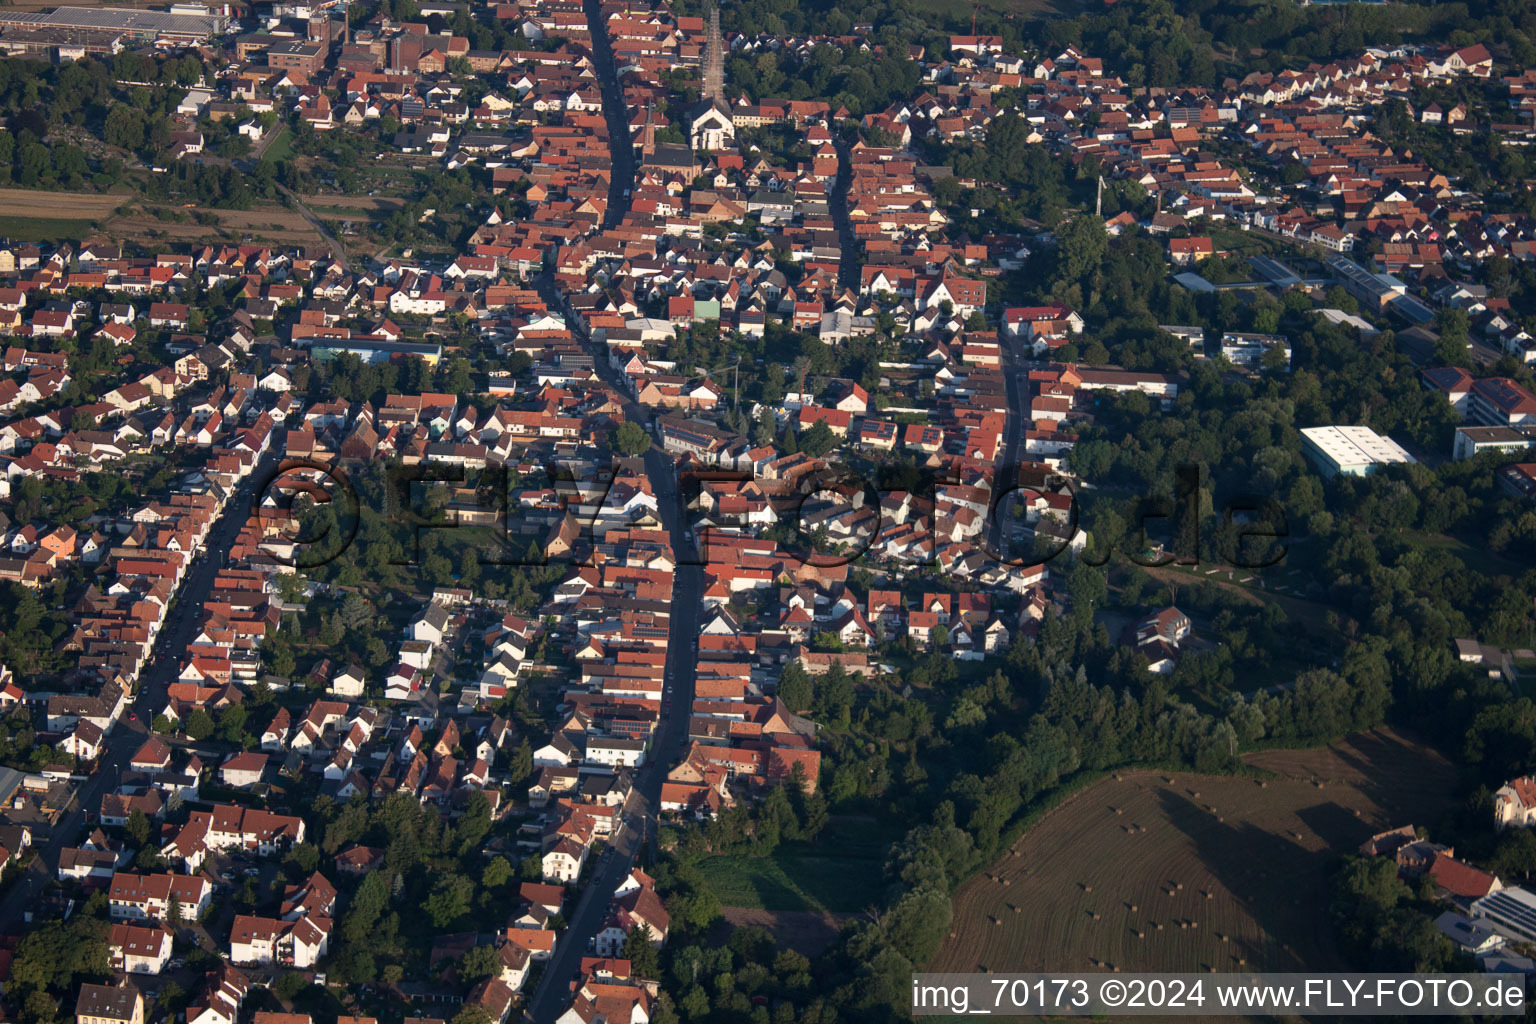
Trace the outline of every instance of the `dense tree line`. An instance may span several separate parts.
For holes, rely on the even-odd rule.
[[[89,132],[113,147],[151,159],[171,146],[170,118],[188,86],[204,78],[204,66],[193,56],[154,59],[124,52],[107,61],[89,58],[53,66],[40,61],[12,58],[0,62],[0,114],[4,115],[10,131],[0,132],[0,184],[13,182],[26,187],[80,188],[89,183],[105,189],[123,177],[123,161],[116,158],[92,159],[73,141],[74,133]]]

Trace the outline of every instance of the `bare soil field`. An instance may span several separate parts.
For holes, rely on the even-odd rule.
[[[276,204],[244,210],[185,210],[187,214],[210,213],[217,219],[217,224],[198,224],[190,218],[184,222],[161,220],[146,209],[136,207],[110,219],[102,232],[117,240],[146,242],[155,241],[182,243],[204,242],[237,244],[245,241],[325,248],[325,241],[299,213]]]
[[[0,217],[72,220],[105,218],[120,206],[130,201],[132,197],[124,195],[66,192],[22,189],[0,189]]]
[[[361,210],[390,212],[401,208],[406,204],[402,198],[389,196],[346,195],[333,193],[306,195],[300,196],[305,205],[318,212],[326,208],[337,207],[353,210]]]
[[[1328,885],[1339,859],[1376,831],[1435,818],[1453,799],[1455,768],[1439,754],[1388,729],[1354,735],[1325,749],[1254,753],[1246,761],[1277,776],[1263,779],[1137,771],[1108,778],[1071,797],[1025,833],[1004,857],[958,889],[952,932],[928,968],[933,971],[1267,971],[1336,970],[1340,961],[1327,916]]]

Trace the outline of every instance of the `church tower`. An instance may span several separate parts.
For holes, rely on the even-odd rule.
[[[724,50],[717,3],[711,0],[709,7],[709,25],[703,67],[703,96],[689,113],[689,137],[692,148],[697,151],[716,151],[734,147],[734,127],[731,108],[725,97],[724,82]]]
[[[716,100],[725,103],[724,84],[724,65],[723,42],[720,28],[718,4],[712,2],[710,6],[708,34],[704,59],[702,99],[707,102]]]
[[[651,157],[654,153],[656,128],[654,107],[648,107],[636,142],[643,157]]]

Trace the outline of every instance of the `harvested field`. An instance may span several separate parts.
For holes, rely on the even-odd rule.
[[[1003,858],[963,885],[956,895],[953,931],[927,969],[937,971],[1074,971],[1333,970],[1340,961],[1326,912],[1328,881],[1340,858],[1376,831],[1436,818],[1454,798],[1455,768],[1440,755],[1388,729],[1355,735],[1324,749],[1255,753],[1247,762],[1279,776],[1265,780],[1138,771],[1106,779],[1069,798],[1026,833]]]
[[[218,223],[200,224],[191,219],[181,222],[160,219],[147,209],[135,208],[113,218],[104,226],[103,233],[116,240],[145,242],[158,241],[178,243],[259,242],[282,245],[327,248],[325,241],[298,212],[275,204],[244,210],[177,210],[189,214],[210,214]]]
[[[123,195],[19,189],[0,189],[0,217],[70,220],[93,220],[107,217],[118,207],[130,201],[132,197]]]
[[[720,935],[712,935],[712,941],[717,939],[722,945],[728,937],[730,929],[749,926],[762,927],[771,933],[780,946],[794,949],[810,957],[816,956],[835,940],[844,922],[850,916],[812,911],[774,911],[737,907],[722,908],[724,926],[719,926]]]
[[[351,211],[361,210],[391,212],[401,208],[406,204],[403,198],[388,196],[344,195],[332,194],[307,195],[301,196],[303,203],[318,213],[322,213],[328,208],[338,207]]]

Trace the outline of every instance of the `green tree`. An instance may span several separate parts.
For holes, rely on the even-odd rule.
[[[478,945],[466,953],[457,966],[457,973],[460,981],[471,985],[483,979],[498,975],[500,971],[499,957],[495,947],[488,945]]]
[[[110,145],[129,150],[138,150],[144,145],[145,119],[143,113],[126,104],[116,104],[111,107],[105,120],[102,138]]]
[[[948,930],[951,917],[951,907],[948,895],[928,887],[907,892],[885,916],[882,922],[892,945],[908,959],[916,963],[924,962],[937,950]]]
[[[183,723],[183,731],[191,739],[199,742],[206,739],[214,733],[215,723],[205,710],[201,708],[196,708],[187,715]]]
[[[1436,312],[1435,325],[1439,336],[1435,346],[1435,357],[1438,362],[1453,366],[1470,366],[1469,346],[1469,319],[1466,311],[1455,307],[1443,307]]]
[[[508,784],[516,788],[525,785],[534,774],[533,751],[529,739],[525,736],[514,751],[508,768],[507,777]]]
[[[242,744],[245,737],[244,729],[248,714],[242,703],[232,703],[220,712],[218,720],[218,734],[221,739],[234,744]]]
[[[513,879],[513,868],[505,857],[497,856],[488,861],[482,872],[481,879],[482,885],[488,889],[497,889],[503,887]]]
[[[621,956],[630,961],[633,976],[643,979],[658,979],[661,974],[661,967],[659,951],[653,943],[651,930],[646,924],[636,924],[627,933]]]
[[[439,879],[422,905],[434,927],[440,930],[446,929],[469,912],[473,895],[473,884],[461,875],[449,873]]]
[[[132,840],[136,847],[142,848],[149,840],[151,833],[151,826],[147,816],[141,809],[135,808],[130,814],[125,827],[128,837]]]
[[[651,448],[651,438],[642,426],[632,421],[627,421],[620,424],[613,433],[610,442],[612,449],[627,456],[637,456],[642,455]]]
[[[270,989],[272,993],[285,1003],[290,1002],[311,983],[299,972],[290,970],[282,972],[273,983]]]
[[[812,705],[814,697],[814,688],[810,675],[796,662],[789,662],[782,671],[778,682],[777,696],[790,711],[801,712],[808,710]]]
[[[825,455],[838,445],[838,439],[826,422],[818,420],[808,429],[803,432],[798,439],[800,450],[813,457],[819,458]]]

